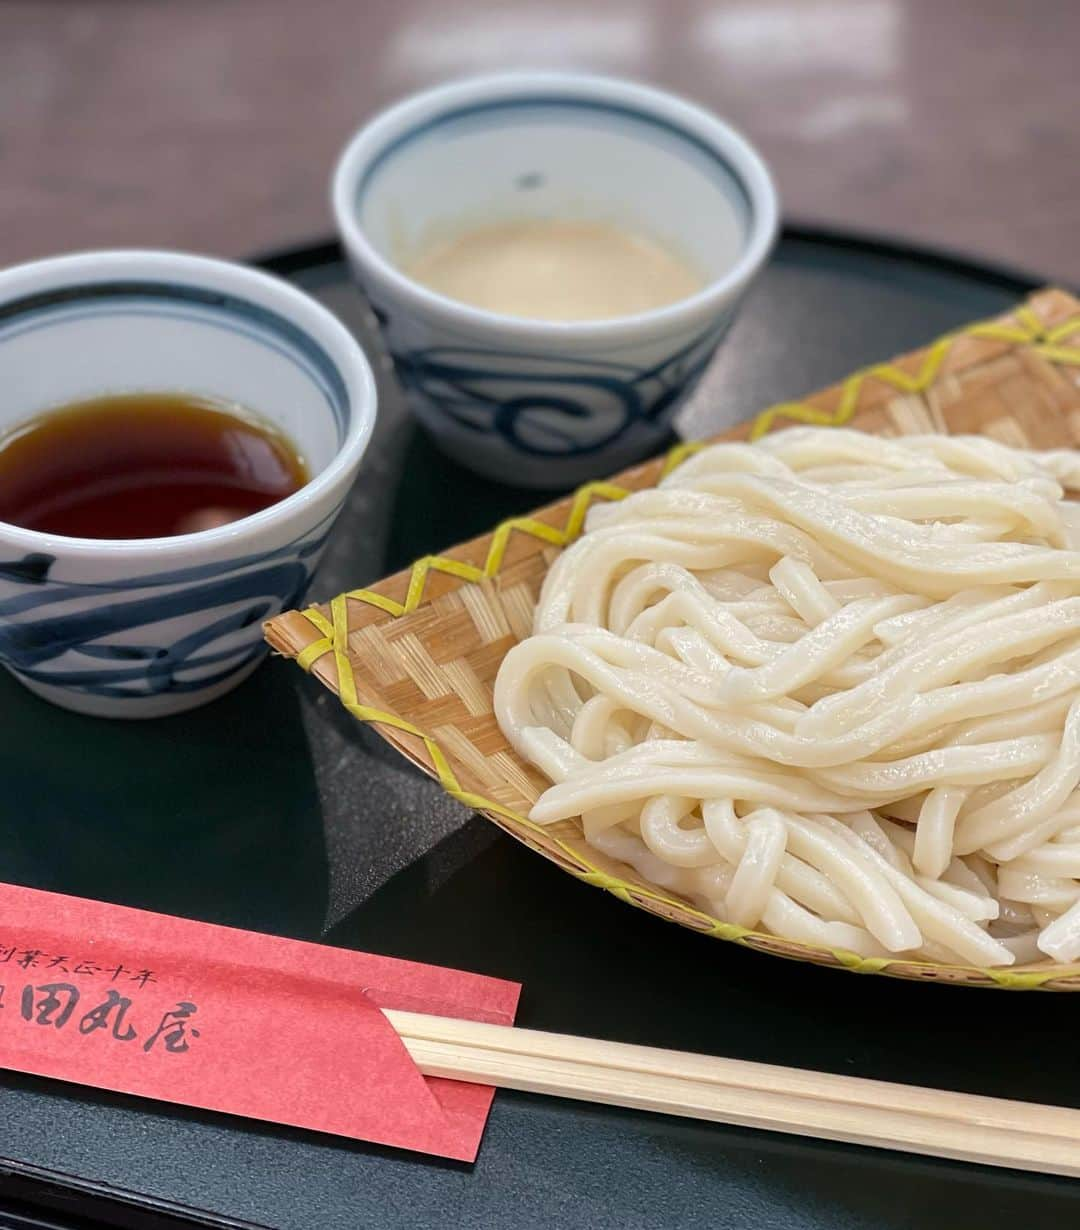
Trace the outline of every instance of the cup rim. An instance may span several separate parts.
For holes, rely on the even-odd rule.
[[[113,539],[76,537],[28,529],[0,519],[0,533],[7,544],[39,552],[62,553],[69,557],[124,557],[148,553],[159,559],[226,546],[239,547],[309,506],[346,477],[364,454],[375,424],[377,396],[374,377],[361,345],[337,317],[313,298],[275,275],[232,261],[179,251],[134,248],[85,251],[23,263],[0,271],[0,307],[9,300],[42,290],[81,284],[89,273],[101,277],[160,279],[187,284],[261,300],[322,344],[337,368],[349,397],[351,415],[345,438],[327,466],[294,493],[264,509],[222,527],[164,537]]]
[[[467,77],[415,93],[383,109],[353,134],[340,155],[331,180],[331,204],[345,248],[419,312],[429,315],[452,315],[457,322],[534,340],[597,342],[628,339],[676,329],[716,310],[743,289],[760,269],[774,242],[779,223],[779,202],[771,174],[757,149],[736,129],[704,107],[673,93],[622,78],[584,73],[515,71]],[[591,321],[553,321],[514,316],[472,306],[438,293],[409,277],[380,253],[368,239],[355,210],[355,191],[361,177],[392,143],[420,123],[471,102],[508,100],[524,94],[556,97],[569,92],[585,99],[624,103],[676,125],[707,144],[726,161],[748,200],[749,223],[746,244],[735,263],[695,294],[647,312]]]

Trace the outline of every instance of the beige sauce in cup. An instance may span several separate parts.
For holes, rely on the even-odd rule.
[[[499,314],[552,321],[602,320],[632,315],[663,307],[702,290],[705,280],[681,258],[651,239],[610,223],[562,220],[524,220],[483,226],[431,244],[402,267],[411,278],[454,300]]]

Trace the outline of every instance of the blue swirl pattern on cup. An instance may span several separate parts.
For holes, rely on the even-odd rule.
[[[423,400],[475,434],[495,433],[516,450],[535,457],[583,456],[605,449],[635,425],[653,426],[660,434],[677,404],[692,391],[730,324],[731,314],[657,363],[641,368],[627,363],[461,346],[435,346],[391,353],[395,371],[408,397]],[[386,329],[387,313],[377,313]]]
[[[32,683],[64,687],[88,696],[134,698],[169,692],[181,693],[209,689],[265,654],[261,622],[301,603],[328,536],[336,511],[315,532],[284,548],[209,565],[177,569],[94,584],[49,580],[55,558],[41,552],[0,564],[0,662]],[[187,615],[199,616],[190,632],[176,639],[162,637],[154,627]]]

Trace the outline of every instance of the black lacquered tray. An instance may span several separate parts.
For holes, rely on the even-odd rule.
[[[0,676],[0,779],[5,817],[2,879],[219,922],[457,966],[523,981],[522,1025],[1080,1107],[1080,1069],[1073,1061],[1073,997],[924,987],[782,963],[663,924],[565,876],[447,798],[291,665],[271,661],[234,695],[193,714],[146,724],[109,724],[57,711]],[[1056,1180],[500,1092],[478,1163],[471,1167],[10,1074],[0,1074],[0,1224],[47,1226],[205,1224],[353,1230],[356,1226],[661,1226],[825,1228],[1069,1225],[1080,1218],[1080,1186]],[[1004,308],[1034,286],[1027,278],[875,242],[789,229],[709,374],[707,410],[687,413],[682,430],[698,436]],[[540,502],[537,494],[467,480],[414,429],[384,371],[379,428],[315,588],[317,598],[360,585]],[[333,245],[322,245],[263,262],[326,302],[365,337],[367,316]]]

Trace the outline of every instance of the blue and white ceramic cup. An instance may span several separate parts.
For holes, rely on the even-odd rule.
[[[186,392],[249,408],[278,426],[297,444],[313,475],[308,485],[276,505],[221,528],[166,539],[101,540],[56,536],[0,523],[0,662],[33,691],[66,708],[107,717],[153,717],[193,708],[221,695],[250,674],[264,654],[261,622],[301,600],[354,476],[374,424],[375,392],[371,371],[356,341],[330,313],[288,284],[248,268],[199,257],[161,252],[119,251],[76,255],[24,265],[0,274],[0,433],[55,406],[104,394],[143,391]]]
[[[412,97],[385,111],[358,132],[340,158],[333,182],[332,204],[352,269],[383,327],[384,337],[412,410],[447,453],[480,473],[519,485],[562,488],[619,468],[657,449],[730,323],[740,299],[766,259],[777,229],[778,204],[766,165],[747,141],[714,115],[677,97],[629,82],[586,76],[543,73],[516,73],[461,81]],[[402,265],[433,239],[488,222],[568,218],[619,224],[660,242],[701,272],[707,284],[692,297],[647,313],[609,320],[559,323],[499,315],[448,299],[404,275]]]

